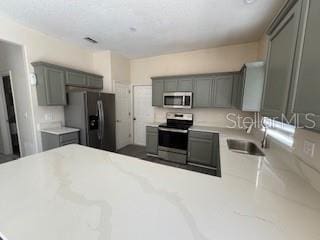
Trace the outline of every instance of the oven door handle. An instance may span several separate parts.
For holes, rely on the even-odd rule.
[[[188,133],[188,130],[173,129],[165,128],[160,127],[159,130],[162,131],[170,132],[179,133]]]

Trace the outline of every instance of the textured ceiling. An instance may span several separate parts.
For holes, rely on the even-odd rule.
[[[134,58],[164,54],[219,46],[254,41],[260,38],[269,22],[282,5],[285,0],[258,0],[251,4],[245,4],[245,0],[0,0],[0,14],[7,16],[25,25],[56,37],[75,42],[81,45],[99,49],[109,49],[120,53],[130,58]],[[96,46],[82,40],[87,35],[95,39],[99,42]]]

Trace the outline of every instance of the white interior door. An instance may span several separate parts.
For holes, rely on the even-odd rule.
[[[134,86],[133,91],[133,97],[134,105],[133,103],[134,115],[134,144],[138,145],[142,145],[145,146],[146,144],[146,124],[149,122],[153,122],[154,118],[154,110],[152,106],[152,87],[150,86]]]
[[[130,132],[131,118],[130,113],[131,109],[130,98],[130,84],[115,83],[116,105],[116,141],[117,149],[119,149],[131,143],[131,136]]]

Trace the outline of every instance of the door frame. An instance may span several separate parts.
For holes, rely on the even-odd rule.
[[[1,88],[0,97],[2,97],[3,101],[5,105],[5,109],[6,117],[8,118],[7,108],[5,96],[3,95],[4,91],[3,82],[3,77],[8,76],[10,77],[10,82],[13,100],[15,117],[16,119],[16,125],[18,138],[19,148],[20,149],[19,152],[20,156],[22,156],[21,149],[22,148],[21,141],[20,131],[19,124],[18,116],[16,106],[16,101],[14,89],[13,84],[12,71],[10,70],[6,70],[4,71],[0,71]],[[9,134],[8,139],[9,137],[9,149],[7,149],[9,153],[7,154],[13,154],[12,140],[11,137],[10,125],[7,122],[7,131]]]
[[[132,144],[133,142],[133,116],[133,103],[132,94],[133,92],[132,85],[130,82],[126,81],[113,81],[113,91],[116,95],[116,84],[123,85],[127,86],[130,92],[129,93],[129,109],[130,113],[129,120],[129,132],[130,136],[129,140],[129,144]],[[117,131],[116,133],[116,147],[118,151],[117,138]],[[117,111],[117,102],[116,104],[116,113]]]
[[[131,111],[132,115],[131,118],[132,134],[131,132],[132,139],[132,143],[135,144],[134,139],[135,139],[135,135],[134,128],[135,128],[134,124],[134,120],[133,120],[135,115],[134,108],[134,87],[152,87],[151,83],[150,85],[146,84],[132,84],[131,87],[131,94],[132,92],[131,96],[132,100],[131,98]]]

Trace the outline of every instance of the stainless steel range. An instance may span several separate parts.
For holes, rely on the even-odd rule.
[[[193,114],[179,113],[167,113],[166,119],[167,123],[159,126],[159,143],[158,154],[160,158],[170,161],[180,163],[187,164],[188,136],[188,130],[193,124]]]

